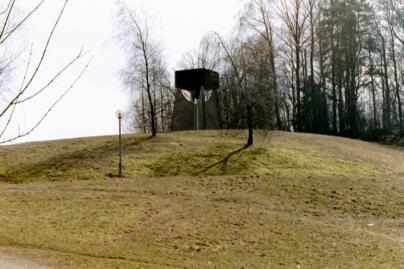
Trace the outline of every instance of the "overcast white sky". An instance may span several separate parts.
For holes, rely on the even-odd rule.
[[[123,67],[125,61],[125,57],[118,43],[113,40],[117,33],[116,24],[116,9],[115,0],[101,0],[95,1],[85,0],[71,0],[62,21],[51,47],[48,60],[45,65],[38,82],[42,81],[74,56],[82,47],[94,56],[93,62],[84,76],[77,85],[61,102],[37,130],[29,136],[17,142],[69,138],[74,137],[108,135],[116,133],[117,120],[114,113],[118,109],[126,110],[128,103],[128,95],[122,87],[118,75],[119,69]],[[210,31],[217,31],[225,35],[230,32],[235,23],[234,18],[241,8],[240,0],[126,0],[128,7],[145,11],[154,18],[154,38],[162,43],[165,50],[166,60],[173,73],[181,58],[182,54],[188,50],[197,48],[203,35]],[[38,14],[32,18],[21,36],[27,39],[25,45],[32,43],[40,44],[61,6],[62,0],[48,0],[46,4]],[[47,95],[20,110],[18,114],[18,127],[22,130],[29,127],[45,109],[55,95],[84,65],[79,65],[55,86],[54,92]],[[17,1],[22,10],[37,1]]]

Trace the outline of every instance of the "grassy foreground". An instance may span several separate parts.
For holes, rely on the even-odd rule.
[[[125,179],[116,178],[116,137],[104,137],[14,145],[0,148],[0,250],[22,256],[58,268],[294,268],[404,268],[404,149],[339,138],[315,135],[274,132],[256,132],[256,145],[243,150],[246,134],[241,131],[207,131],[164,134],[152,139],[139,135],[124,136]]]

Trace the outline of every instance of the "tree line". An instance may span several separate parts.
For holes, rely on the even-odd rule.
[[[356,138],[374,138],[383,133],[398,132],[404,134],[403,104],[404,70],[404,3],[400,0],[245,0],[232,34],[226,37],[216,32],[207,33],[201,40],[200,47],[184,54],[179,68],[208,68],[220,72],[220,87],[216,102],[219,115],[220,127],[232,129],[246,128],[248,124],[248,107],[252,107],[254,129],[281,130],[339,135]],[[134,124],[141,132],[170,131],[175,96],[180,93],[170,86],[170,77],[158,44],[152,37],[147,18],[142,18],[134,11],[123,6],[120,15],[125,31],[123,40],[130,56],[122,75],[123,80],[132,92],[137,92],[133,106]]]
[[[330,134],[359,138],[376,138],[383,133],[404,133],[403,105],[404,69],[404,1],[398,0],[244,0],[233,30],[230,35],[214,32],[208,33],[202,38],[199,48],[185,53],[178,68],[207,68],[220,72],[220,88],[215,101],[221,128],[238,129],[253,125],[257,129],[281,130]],[[120,40],[128,55],[128,60],[121,72],[122,81],[133,97],[131,112],[132,126],[139,131],[153,134],[173,130],[173,112],[176,96],[181,93],[172,86],[172,77],[165,61],[162,48],[155,38],[148,18],[130,9],[121,1],[118,17],[121,31]],[[40,1],[24,14],[16,14],[16,0],[8,0],[0,5],[0,50],[3,55],[0,59],[0,144],[31,134],[61,99],[76,83],[88,65],[84,67],[79,75],[32,126],[15,134],[7,135],[15,119],[16,107],[35,100],[84,56],[82,52],[66,63],[39,88],[32,86],[47,57],[48,48],[69,0],[64,1],[59,14],[49,31],[48,36],[35,60],[31,52],[25,61],[26,71],[17,89],[9,89],[8,81],[18,54],[7,53],[14,36],[44,4],[45,0]]]

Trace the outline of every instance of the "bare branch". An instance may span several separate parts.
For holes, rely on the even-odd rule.
[[[69,0],[65,0],[64,4],[57,18],[49,35],[45,45],[42,51],[40,59],[38,62],[34,71],[27,83],[22,89],[10,102],[4,109],[0,114],[0,118],[5,114],[16,101],[17,100],[25,93],[34,80],[38,73],[41,67],[46,55],[53,36],[60,21],[64,12],[66,7]]]
[[[37,5],[21,20],[13,26],[10,30],[6,31],[6,30],[10,17],[12,11],[16,0],[12,0],[12,2],[10,6],[8,15],[7,16],[3,25],[2,31],[0,35],[0,45],[6,41],[9,37],[27,21],[42,5],[45,1],[46,0],[43,0]],[[70,0],[66,0],[66,2],[68,1]]]
[[[85,56],[86,55],[81,52],[83,51],[80,51],[78,55],[74,58],[67,64],[55,75],[50,79],[46,85],[41,88],[36,92],[31,95],[30,96],[23,99],[19,100],[16,101],[15,104],[19,104],[30,100],[36,97],[47,89],[67,70],[75,63],[81,58]]]
[[[8,10],[7,14],[2,27],[0,34],[0,45],[3,36],[6,30],[11,14],[15,4],[15,0],[11,0],[11,1],[7,7],[5,11],[6,12]]]
[[[20,133],[16,136],[12,138],[6,139],[2,141],[0,141],[0,145],[3,144],[9,143],[21,138],[29,135],[36,130],[47,117],[50,113],[63,98],[71,91],[87,70],[93,59],[93,57],[92,56],[83,69],[73,82],[73,83],[69,85],[67,89],[61,94],[49,108],[36,123],[37,124],[34,124],[32,128],[22,134]]]

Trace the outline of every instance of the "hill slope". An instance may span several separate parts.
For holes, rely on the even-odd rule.
[[[255,146],[243,149],[245,134],[241,131],[206,131],[163,134],[153,139],[142,136],[124,136],[124,179],[115,178],[117,162],[116,137],[105,137],[23,144],[0,148],[0,250],[17,254],[61,268],[295,268],[299,264],[304,268],[404,268],[404,153],[402,149],[340,138],[315,135],[274,132],[257,132]]]

